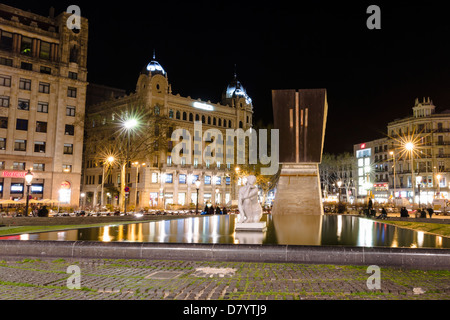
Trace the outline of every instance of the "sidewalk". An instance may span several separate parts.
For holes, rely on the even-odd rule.
[[[150,260],[101,259],[27,259],[12,257],[3,257],[0,261],[0,300],[14,300],[18,299],[33,300],[161,300],[325,300],[450,300],[450,282],[449,271],[433,271],[403,270],[383,267],[380,271],[381,290],[370,290],[366,283],[372,273],[367,273],[367,266],[310,265],[282,263],[207,262]],[[67,285],[75,285],[74,274],[66,270],[72,265],[79,267],[81,289],[69,289]]]

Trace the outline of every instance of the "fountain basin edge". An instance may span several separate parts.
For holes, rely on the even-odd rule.
[[[375,265],[379,266],[421,269],[448,269],[450,265],[450,249],[404,248],[371,247],[333,246],[268,245],[233,244],[204,244],[194,243],[190,244],[180,243],[124,242],[70,241],[36,240],[1,240],[0,245],[0,257],[6,256],[62,258],[122,259],[177,260],[204,261],[262,262],[273,263],[327,264],[336,265]]]

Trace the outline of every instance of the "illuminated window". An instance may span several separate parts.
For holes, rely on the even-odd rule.
[[[66,154],[73,154],[73,144],[64,144],[64,146],[63,153]]]
[[[46,143],[44,142],[39,141],[35,141],[34,148],[34,152],[36,152],[45,153],[46,147]]]
[[[21,41],[20,51],[21,53],[22,54],[30,56],[32,52],[32,39],[28,37],[22,36]]]
[[[50,58],[50,50],[51,46],[50,43],[42,41],[41,40],[40,49],[40,54],[39,52],[40,58],[49,60]]]

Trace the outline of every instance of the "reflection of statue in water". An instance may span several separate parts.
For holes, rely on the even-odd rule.
[[[239,203],[238,201],[239,214],[238,221],[241,223],[259,223],[262,216],[262,209],[258,201],[258,188],[254,185],[256,181],[256,176],[251,175],[247,177],[247,181],[246,185],[242,187],[239,191]]]

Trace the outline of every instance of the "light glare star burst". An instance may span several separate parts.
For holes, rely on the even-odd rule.
[[[413,157],[414,158],[420,158],[423,153],[422,149],[424,148],[424,143],[426,135],[427,136],[431,134],[424,135],[422,132],[416,134],[415,129],[411,134],[405,135],[401,135],[397,133],[397,136],[389,136],[390,139],[394,140],[395,155],[398,155],[398,159],[405,159]]]

